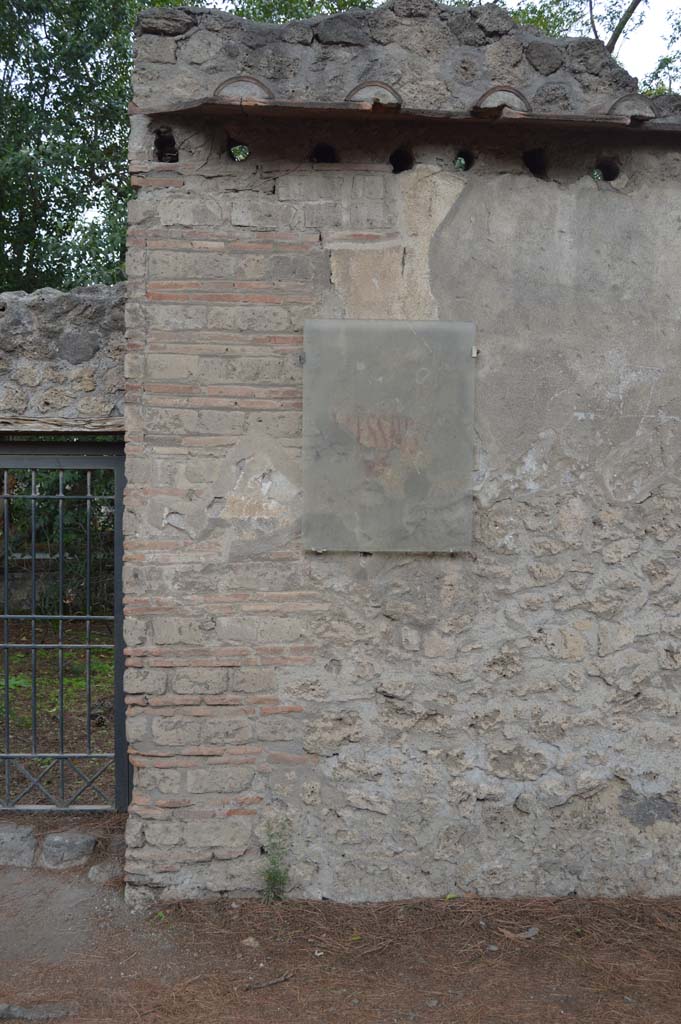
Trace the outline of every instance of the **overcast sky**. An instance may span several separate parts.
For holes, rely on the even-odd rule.
[[[643,25],[628,39],[621,46],[616,55],[621,62],[632,75],[642,78],[654,68],[665,47],[664,38],[669,32],[668,15],[679,8],[680,0],[650,0],[649,7]]]

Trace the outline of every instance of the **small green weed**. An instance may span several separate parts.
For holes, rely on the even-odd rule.
[[[23,688],[31,688],[32,682],[30,677],[22,675],[10,676],[8,683],[9,690],[14,691]]]
[[[270,903],[284,899],[289,883],[289,871],[287,862],[290,840],[289,827],[284,823],[277,825],[269,823],[266,829],[266,845],[262,848],[266,858],[266,862],[263,872],[264,887],[263,894],[265,902]]]

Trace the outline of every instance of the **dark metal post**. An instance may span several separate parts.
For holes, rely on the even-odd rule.
[[[114,564],[115,568],[114,585],[114,676],[115,698],[114,703],[115,725],[116,805],[116,810],[124,810],[128,805],[130,799],[131,775],[127,749],[124,683],[122,565],[123,567],[123,500],[125,481],[123,460],[121,460],[115,470]]]
[[[9,504],[9,476],[6,468],[3,473],[3,613],[6,617],[9,612],[9,533],[10,527]],[[5,617],[3,623],[4,699],[4,743],[6,752],[10,753],[11,745],[9,666],[9,619]],[[8,759],[5,763],[5,802],[9,805],[11,788],[11,763]]]

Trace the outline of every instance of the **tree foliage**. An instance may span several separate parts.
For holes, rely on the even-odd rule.
[[[113,490],[113,475],[110,469],[91,470],[17,469],[7,473],[9,570],[14,583],[12,614],[31,614],[33,610],[32,581],[35,576],[35,611],[41,615],[90,614],[109,615],[113,613],[114,504],[110,497]],[[86,575],[89,571],[89,604],[86,608]],[[68,500],[60,502],[53,497],[61,492]],[[39,496],[34,502],[28,498],[31,494]]]
[[[525,3],[521,0],[511,12],[522,22],[532,24],[551,35],[589,35],[603,42],[611,53],[618,43],[642,23],[649,0],[539,0]]]
[[[339,13],[352,7],[367,8],[374,6],[371,0],[234,0],[234,3],[220,5],[228,8],[230,12],[250,20],[279,23],[291,20],[303,19],[318,15],[329,15]]]
[[[0,0],[0,289],[33,290],[42,286],[67,287],[92,281],[114,282],[123,275],[125,205],[128,195],[126,156],[132,25],[139,10],[147,6],[179,6],[179,0],[31,0]]]
[[[666,40],[667,45],[665,54],[660,57],[656,66],[646,78],[643,86],[649,91],[656,94],[671,92],[674,87],[679,88],[681,83],[681,11],[670,14],[669,21],[669,34]]]
[[[183,0],[0,0],[0,290],[19,289],[30,291],[43,286],[66,288],[89,282],[114,282],[123,276],[126,205],[129,194],[126,161],[132,25],[139,10],[149,6],[179,6]],[[650,0],[496,0],[521,23],[534,25],[550,35],[590,34],[602,39],[611,50],[640,24]],[[253,20],[278,22],[373,5],[374,0],[191,0],[194,6],[222,7]],[[676,14],[671,23],[668,50],[644,84],[652,91],[663,91],[681,72],[681,15]]]

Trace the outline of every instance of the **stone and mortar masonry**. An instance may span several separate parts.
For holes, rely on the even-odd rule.
[[[141,14],[137,28],[134,100],[139,107],[160,110],[201,97],[238,95],[237,82],[243,79],[243,97],[334,103],[369,95],[362,88],[366,83],[379,84],[398,95],[405,107],[462,112],[471,108],[491,87],[519,89],[533,111],[555,113],[608,112],[621,98],[637,93],[637,81],[612,59],[600,42],[585,38],[548,38],[534,28],[521,27],[493,3],[471,8],[435,4],[429,0],[394,0],[374,9],[353,9],[332,17],[317,17],[284,25],[249,22],[225,12],[186,8],[167,10],[149,9]],[[660,118],[679,116],[679,98],[663,97],[653,101],[639,99],[637,109],[650,102]]]
[[[29,294],[22,292],[0,293],[0,429],[19,431],[31,430],[49,434],[52,430],[121,431],[123,424],[123,381],[125,284],[112,287],[102,285],[79,288],[67,293],[45,288]]]
[[[128,729],[135,779],[128,829],[127,878],[131,900],[259,890],[267,823],[289,828],[292,892],[309,897],[362,900],[472,891],[497,895],[678,893],[681,764],[678,729],[681,660],[679,291],[679,148],[556,131],[266,119],[253,113],[224,121],[133,116],[131,163],[138,194],[130,213],[126,378],[127,475],[125,567]],[[475,320],[479,342],[474,549],[461,556],[314,554],[302,550],[301,361],[303,321],[315,317]],[[147,11],[139,26],[136,102],[203,97],[243,70],[281,95],[296,63],[302,98],[335,97],[367,78],[388,78],[414,104],[452,104],[452,76],[431,72],[431,51],[446,65],[451,47],[472,96],[496,84],[515,84],[533,98],[552,85],[570,95],[573,108],[606,110],[635,85],[594,42],[541,40],[509,25],[495,8],[450,11],[396,0],[392,7],[299,25],[253,26],[214,11]],[[153,162],[154,129],[171,127],[180,151],[176,164]],[[596,182],[589,173],[604,152],[621,165],[616,182]],[[544,181],[528,172],[521,154],[542,145],[549,169]],[[399,144],[413,147],[414,169],[394,175],[387,158]],[[318,141],[336,146],[339,163],[312,164],[308,154]],[[226,155],[226,137],[250,146],[250,158],[239,164]],[[476,157],[467,173],[453,165],[462,147]]]
[[[121,833],[97,834],[97,822],[93,823],[93,830],[69,827],[71,823],[62,819],[60,830],[45,830],[45,817],[35,819],[36,826],[12,820],[12,816],[8,814],[0,818],[0,867],[36,868],[58,870],[89,867],[88,877],[91,881],[105,882],[122,877],[122,861],[123,837]]]

